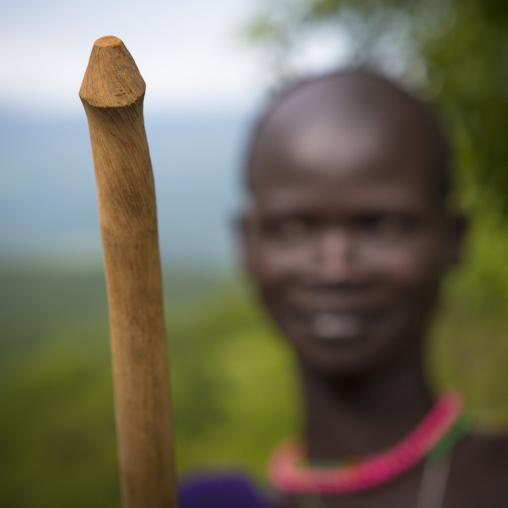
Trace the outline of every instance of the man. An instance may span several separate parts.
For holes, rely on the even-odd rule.
[[[303,398],[303,427],[301,443],[281,447],[272,458],[271,471],[274,484],[283,494],[280,505],[286,508],[302,506],[336,508],[492,508],[508,506],[508,439],[465,433],[459,397],[451,393],[434,399],[425,376],[425,338],[443,276],[458,262],[465,220],[447,208],[449,186],[449,148],[433,112],[424,104],[379,75],[363,71],[345,71],[309,80],[281,94],[262,117],[251,142],[246,178],[250,197],[242,223],[245,267],[267,311],[293,346],[298,362]]]

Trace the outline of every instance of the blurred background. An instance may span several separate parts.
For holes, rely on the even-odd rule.
[[[431,376],[437,389],[453,384],[465,393],[471,413],[480,423],[497,426],[508,420],[508,220],[508,4],[498,0],[288,0],[146,1],[142,5],[129,0],[76,2],[22,0],[0,4],[0,507],[120,507],[106,302],[92,160],[87,127],[78,92],[94,39],[107,35],[122,37],[146,81],[145,120],[156,181],[172,371],[178,466],[181,474],[200,469],[241,467],[263,484],[265,459],[277,442],[298,430],[297,394],[292,381],[292,361],[277,335],[256,308],[236,261],[233,223],[242,197],[239,175],[245,142],[255,114],[271,92],[290,80],[346,65],[371,65],[404,82],[439,106],[456,146],[457,189],[452,201],[471,215],[471,229],[462,267],[445,284],[442,307],[430,340]]]

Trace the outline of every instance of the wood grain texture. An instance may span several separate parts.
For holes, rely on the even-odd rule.
[[[104,255],[108,297],[115,396],[116,421],[123,504],[125,508],[177,508],[170,401],[168,356],[165,326],[154,183],[143,119],[143,103],[145,84],[132,57],[120,39],[109,36],[95,41],[80,91],[80,96],[88,118],[97,186],[99,215]]]

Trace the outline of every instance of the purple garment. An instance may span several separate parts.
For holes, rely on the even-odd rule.
[[[180,508],[276,508],[275,502],[271,502],[260,495],[246,477],[237,473],[224,473],[222,474],[209,474],[191,477],[180,482],[179,489],[179,504]]]

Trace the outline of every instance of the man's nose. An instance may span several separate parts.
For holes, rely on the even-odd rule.
[[[361,255],[359,243],[353,232],[345,228],[331,228],[323,231],[316,240],[313,256],[313,272],[316,283],[335,285],[349,284],[354,285],[363,283],[365,278],[365,268]]]

